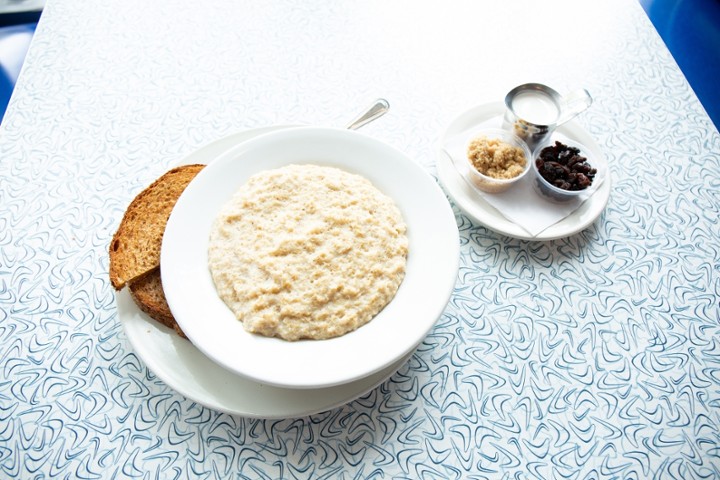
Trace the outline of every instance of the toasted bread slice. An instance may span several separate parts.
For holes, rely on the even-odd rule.
[[[109,253],[110,266],[109,271],[111,283],[116,290],[120,290],[128,283],[159,267],[162,239],[169,216],[179,197],[190,182],[205,165],[194,164],[174,168],[163,175],[135,197],[128,207],[110,244]]]
[[[129,288],[133,299],[139,308],[152,318],[170,328],[173,328],[182,338],[187,338],[177,323],[168,305],[164,292],[159,268],[155,268],[145,275],[140,278],[129,283]]]

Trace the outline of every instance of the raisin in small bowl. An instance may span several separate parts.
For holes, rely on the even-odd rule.
[[[501,129],[486,128],[477,130],[470,136],[466,145],[466,156],[467,162],[463,172],[468,181],[477,189],[487,193],[498,193],[506,190],[515,184],[529,172],[532,161],[532,155],[525,142],[511,132]]]
[[[554,138],[537,146],[533,154],[532,169],[534,176],[533,186],[538,194],[551,201],[561,203],[587,197],[594,192],[604,175],[604,164],[594,158],[588,148],[581,144],[566,138],[560,139]]]

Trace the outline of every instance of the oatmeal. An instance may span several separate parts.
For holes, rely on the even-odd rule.
[[[467,151],[467,155],[473,167],[481,174],[497,179],[512,179],[523,173],[527,164],[527,160],[522,148],[511,145],[501,140],[480,136],[472,140],[469,145]]]
[[[397,206],[363,177],[335,168],[310,165],[291,165],[259,173],[250,178],[223,208],[213,224],[208,251],[209,269],[219,295],[249,332],[288,340],[333,338],[352,331],[367,323],[391,301],[404,277],[408,247],[405,224]]]

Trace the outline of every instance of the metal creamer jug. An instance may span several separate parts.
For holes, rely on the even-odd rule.
[[[537,83],[527,83],[514,88],[505,96],[505,104],[506,108],[503,120],[503,128],[510,130],[526,142],[531,151],[550,136],[557,127],[563,124],[588,108],[592,103],[592,99],[588,91],[584,89],[575,91],[563,96],[553,89],[545,85]]]

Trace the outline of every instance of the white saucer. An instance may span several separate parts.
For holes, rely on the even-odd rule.
[[[410,358],[411,353],[388,367],[357,381],[333,387],[317,389],[288,389],[269,386],[240,377],[213,362],[188,341],[179,337],[175,332],[151,319],[137,308],[127,289],[117,294],[116,299],[119,319],[134,350],[154,374],[169,386],[189,399],[214,410],[254,418],[294,418],[324,411],[343,405],[372,390],[391,376]],[[206,163],[243,141],[259,135],[291,126],[273,126],[235,133],[205,146],[183,159],[181,164]]]
[[[529,240],[544,241],[570,236],[583,230],[592,224],[601,214],[608,202],[611,188],[611,179],[609,174],[595,193],[576,210],[562,220],[546,229],[536,236],[532,236],[525,230],[505,217],[478,194],[461,176],[453,164],[452,160],[442,147],[447,139],[464,131],[504,113],[504,104],[499,102],[477,106],[463,113],[453,120],[442,135],[436,147],[436,162],[439,179],[448,194],[465,214],[480,224],[496,232],[510,237]],[[557,132],[588,147],[596,156],[602,156],[602,151],[593,138],[576,121],[571,121],[557,129]]]

